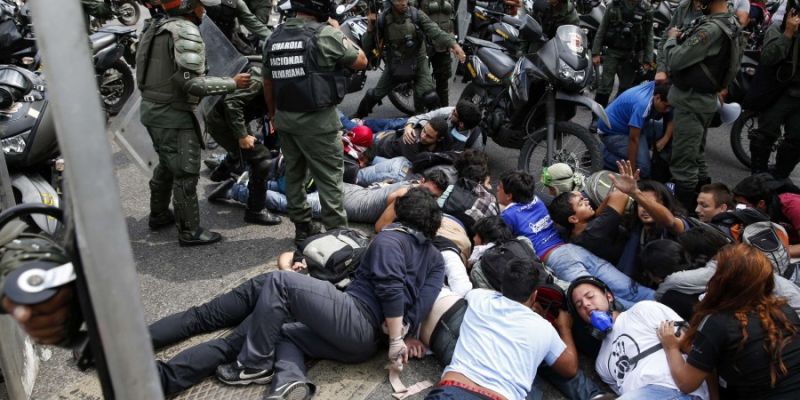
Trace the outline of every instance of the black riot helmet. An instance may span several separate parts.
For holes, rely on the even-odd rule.
[[[326,20],[331,16],[333,9],[333,2],[330,0],[290,0],[292,10],[296,12],[301,12],[315,16],[320,20]]]

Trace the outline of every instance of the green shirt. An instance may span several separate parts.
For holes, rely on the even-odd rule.
[[[786,37],[780,28],[781,24],[776,23],[771,25],[766,32],[763,45],[760,62],[766,65],[772,66],[785,62],[793,62],[787,67],[795,69],[791,82],[800,82],[800,73],[796,73],[800,68],[800,40],[797,40],[797,34],[791,39]]]
[[[294,112],[284,111],[276,108],[273,124],[276,130],[290,132],[294,134],[307,134],[337,131],[342,129],[342,125],[336,111],[336,106],[321,110],[308,112]],[[319,52],[315,55],[317,64],[321,67],[331,67],[336,65],[349,66],[355,62],[358,56],[359,49],[345,39],[343,33],[339,30],[330,26],[326,26],[322,29],[316,43]],[[286,19],[285,28],[289,29],[303,27],[307,21],[298,17]],[[264,76],[272,76],[265,56],[262,70]]]
[[[718,55],[723,48],[724,41],[729,40],[727,36],[718,25],[709,19],[728,19],[733,16],[729,11],[712,15],[703,20],[698,27],[691,32],[691,36],[688,37],[679,44],[676,38],[669,38],[664,45],[667,66],[670,71],[678,71],[704,61],[708,57]],[[686,107],[701,113],[708,113],[715,112],[718,108],[718,99],[716,93],[699,93],[692,90],[685,91],[680,89],[676,85],[672,85],[668,97],[669,102],[675,107]]]
[[[693,20],[703,15],[701,10],[695,8],[693,4],[693,0],[684,0],[679,5],[674,12],[669,24],[664,30],[663,37],[660,45],[661,47],[657,53],[657,72],[667,72],[666,58],[665,53],[664,46],[666,42],[666,35],[672,27],[683,30],[690,25]]]
[[[238,140],[248,135],[245,117],[245,110],[249,103],[255,101],[263,103],[264,99],[263,94],[263,81],[260,67],[254,66],[247,71],[251,76],[251,83],[249,87],[242,89],[238,89],[233,93],[226,95],[222,103],[222,109],[224,113],[218,112],[216,108],[209,113],[206,119],[206,128],[209,132],[213,132],[232,136]]]

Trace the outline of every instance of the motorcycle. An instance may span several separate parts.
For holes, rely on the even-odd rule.
[[[573,169],[587,175],[603,167],[599,141],[583,127],[569,121],[575,114],[577,105],[585,106],[604,120],[608,120],[603,107],[581,93],[594,76],[585,34],[577,26],[567,25],[559,27],[554,37],[548,40],[543,37],[541,26],[531,16],[525,16],[520,35],[525,40],[544,43],[539,50],[514,62],[501,46],[471,38],[468,42],[479,47],[469,59],[467,70],[474,77],[461,94],[461,98],[475,102],[482,109],[481,129],[486,142],[487,136],[501,146],[521,149],[517,167],[531,173],[538,174],[539,168],[558,162],[568,163]]]
[[[519,30],[522,26],[522,20],[516,17],[484,7],[476,5],[472,13],[471,18],[470,35],[482,39],[487,40],[500,45],[513,52],[519,50],[520,43],[519,34]]]
[[[112,17],[117,19],[117,21],[126,26],[136,26],[141,16],[141,9],[138,2],[135,0],[106,0],[107,3],[111,9]],[[108,22],[108,19],[91,16],[90,29],[93,33],[99,30]]]
[[[15,65],[0,65],[0,145],[4,154],[9,171],[16,203],[39,203],[56,207],[60,206],[61,185],[64,163],[59,154],[54,121],[49,107],[45,80],[39,74]],[[31,217],[34,223],[42,230],[51,234],[55,232],[58,222],[50,216],[36,215]]]
[[[135,28],[124,26],[107,26],[90,35],[90,40],[93,52],[94,65],[104,109],[110,115],[115,115],[119,113],[128,99],[132,95],[134,88],[134,77],[130,66],[135,65],[135,55],[138,42]]]

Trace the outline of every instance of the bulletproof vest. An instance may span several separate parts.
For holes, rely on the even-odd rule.
[[[270,37],[265,47],[265,55],[270,71],[277,109],[292,112],[311,112],[334,106],[342,101],[346,92],[346,81],[343,68],[339,66],[324,68],[318,65],[315,55],[318,53],[317,38],[326,25],[314,22],[308,22],[302,27],[287,30],[285,25],[279,26]]]
[[[615,1],[608,12],[611,12],[609,26],[605,39],[609,47],[622,50],[632,50],[637,51],[644,48],[645,32],[645,28],[648,24],[652,25],[652,17],[644,12],[632,6],[619,4]],[[617,0],[620,2],[624,2],[628,0]]]
[[[722,37],[723,41],[721,50],[715,55],[706,57],[703,61],[673,72],[672,77],[673,84],[682,90],[692,90],[696,92],[709,94],[716,93],[728,86],[739,66],[739,62],[732,63],[732,52],[740,53],[739,36],[739,30],[737,26],[725,26],[723,22],[713,18],[707,19],[703,18],[702,23],[694,24],[684,37],[691,37],[700,26],[707,24],[717,25],[724,33]]]
[[[451,0],[419,0],[419,9],[431,18],[444,32],[451,33],[453,32],[454,26],[453,19],[455,15],[455,12],[453,4]]]
[[[220,5],[204,7],[208,16],[218,27],[229,40],[235,31],[236,21],[236,16],[237,0],[222,0]]]
[[[378,26],[378,30],[384,39],[385,52],[388,57],[393,58],[402,58],[415,56],[424,42],[425,38],[421,30],[418,25],[418,10],[413,7],[409,7],[406,15],[398,17],[390,10],[384,11],[379,17]]]
[[[175,109],[193,111],[201,98],[189,94],[183,88],[183,83],[192,78],[193,72],[183,70],[176,64],[171,43],[173,41],[172,30],[181,29],[177,24],[178,20],[174,18],[165,18],[156,20],[147,20],[151,23],[144,29],[136,56],[136,65],[137,83],[143,99],[154,103],[169,104]]]

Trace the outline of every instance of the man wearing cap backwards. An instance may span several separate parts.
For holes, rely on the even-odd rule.
[[[544,169],[543,167],[540,181],[548,190],[550,196],[557,196],[562,193],[576,191],[581,191],[584,185],[585,176],[583,174],[574,172],[572,168],[567,163],[556,163]]]
[[[619,95],[606,109],[610,125],[606,125],[602,120],[598,122],[598,132],[604,145],[603,152],[604,163],[606,169],[615,170],[617,161],[628,159],[634,167],[639,169],[641,178],[649,178],[651,171],[651,156],[650,152],[654,144],[658,151],[664,150],[670,142],[672,135],[672,128],[671,107],[667,99],[670,88],[669,84],[656,85],[652,80],[631,88]]]
[[[681,317],[668,307],[654,301],[640,301],[624,312],[615,301],[614,296],[604,282],[591,276],[583,276],[573,281],[567,291],[568,307],[573,316],[581,320],[592,336],[601,341],[600,350],[596,358],[595,369],[602,380],[606,383],[623,399],[673,400],[678,399],[692,400],[709,398],[708,388],[705,383],[692,393],[686,394],[681,392],[672,378],[665,354],[657,334],[660,324],[665,321],[682,321]]]
[[[210,244],[221,240],[221,234],[200,228],[198,202],[196,190],[200,166],[201,135],[194,111],[202,96],[231,93],[237,88],[242,89],[250,86],[250,74],[239,74],[232,78],[206,77],[206,51],[198,26],[204,13],[204,5],[220,4],[218,0],[144,0],[148,8],[162,8],[169,17],[147,20],[141,38],[140,46],[136,56],[137,85],[141,91],[141,122],[147,129],[160,160],[150,181],[151,192],[149,225],[151,229],[159,229],[173,224],[177,224],[180,245],[187,246]],[[176,214],[168,209],[171,199]]]

